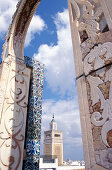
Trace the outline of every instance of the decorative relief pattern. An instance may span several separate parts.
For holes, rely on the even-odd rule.
[[[0,165],[0,169],[21,169],[22,167],[22,163],[24,139],[24,131],[25,131],[27,107],[28,101],[27,102],[28,96],[29,83],[30,73],[30,69],[25,67],[24,60],[23,52],[24,46],[24,42],[26,34],[29,24],[36,9],[36,8],[40,2],[40,0],[20,0],[18,4],[17,5],[17,9],[12,19],[12,23],[9,27],[8,32],[6,36],[6,40],[4,45],[3,48],[2,58],[4,63],[3,65],[3,69],[2,78],[5,78],[4,79],[0,85],[1,98],[0,103],[1,108],[0,113]],[[7,64],[8,67],[10,68],[5,70]],[[6,158],[5,154],[7,150],[7,156]],[[40,99],[42,97],[39,97],[39,101]]]
[[[111,75],[112,73],[112,67],[111,67],[108,72],[106,69],[106,74],[104,69],[102,72],[104,75],[105,73],[105,79],[104,81],[100,79],[100,77],[98,76],[102,75],[97,72],[95,77],[89,75],[87,78],[87,80],[90,86],[91,94],[92,106],[96,105],[100,100],[100,106],[98,112],[97,110],[93,112],[91,118],[91,122],[96,126],[102,126],[101,134],[103,143],[107,146],[110,147],[108,142],[107,139],[107,134],[111,129],[112,131],[112,79],[110,80],[107,76],[111,69]],[[108,83],[107,82],[109,83],[110,87],[109,93],[107,98],[105,99],[104,95],[103,94],[102,90],[104,83]]]
[[[2,63],[0,64],[1,66],[0,70],[1,68],[0,73],[1,71],[0,80],[0,121],[1,123],[2,112],[5,95],[5,92],[7,84],[8,77],[9,73],[8,75],[9,71],[10,65],[10,59],[8,58],[6,59],[5,59],[4,63]],[[2,74],[3,73],[5,74]]]
[[[87,84],[88,97],[90,113],[93,135],[93,139],[95,154],[97,164],[98,164],[106,168],[111,169],[112,165],[112,114],[112,65],[111,67],[112,59],[112,43],[108,42],[101,45],[95,46],[85,58],[84,61],[84,71],[86,76],[87,76],[86,80]],[[98,135],[99,133],[99,137],[96,138],[95,136]],[[109,148],[111,149],[106,149]]]
[[[4,104],[2,111],[0,129],[0,165],[1,169],[17,169],[21,168],[22,161],[23,155],[24,138],[26,117],[28,98],[28,87],[30,75],[30,69],[26,68],[24,63],[20,62],[19,60],[17,61],[12,57],[10,56],[8,61],[8,57],[6,60],[10,63],[7,84],[7,88],[5,93]],[[9,63],[4,62],[3,68],[4,67]],[[5,76],[4,72],[3,74],[3,78]]]
[[[107,169],[110,170],[112,169],[112,148],[107,148],[107,150],[105,150],[95,151],[96,156],[96,160],[97,164],[101,165]]]
[[[88,103],[85,103],[84,108],[81,108],[81,113],[85,118],[86,122],[82,119],[82,128],[85,124],[85,128],[87,132],[87,139],[84,134],[84,142],[85,140],[88,147],[87,151],[88,157],[91,156],[90,159],[86,157],[87,161],[86,162],[87,169],[95,169],[96,163],[100,165],[100,169],[103,167],[110,170],[112,169],[112,77],[112,42],[111,31],[108,26],[103,12],[101,6],[102,2],[99,0],[70,0],[70,13],[72,28],[72,32],[74,47],[76,61],[76,69],[79,74],[76,79],[79,80],[78,88],[82,87],[82,99],[79,100],[81,104],[85,98],[83,91],[85,89],[81,86],[83,85],[81,78],[84,77],[86,82],[87,87],[87,91]],[[89,104],[89,113],[91,124],[86,126],[88,119],[88,108],[87,104]],[[84,73],[81,69],[81,72],[78,67],[82,66],[82,62],[83,64]],[[93,137],[89,141],[89,133]],[[93,153],[95,153],[95,162],[94,160]],[[87,108],[87,113],[84,112]],[[76,41],[74,40],[77,35]],[[80,45],[81,49],[78,49]],[[88,126],[91,129],[87,129]],[[104,9],[107,10],[109,9]]]
[[[82,17],[84,21],[79,24],[79,31],[83,31],[86,30],[88,37],[92,39],[90,40],[94,42],[96,39],[97,35],[100,31],[99,24],[99,22],[98,22],[101,15],[102,15],[102,10],[100,6],[94,14],[94,6],[88,2],[85,1],[85,5],[83,7],[83,13]]]
[[[33,169],[38,169],[38,163],[40,155],[40,147],[41,129],[41,124],[42,108],[42,104],[43,86],[44,69],[43,67],[44,65],[37,61],[32,59],[33,58],[25,57],[25,61],[26,65],[32,68],[31,78],[30,85],[30,90],[28,108],[28,126],[27,131],[26,148],[26,158],[25,169],[27,170],[29,167]]]
[[[98,46],[95,46],[87,56],[85,57],[84,62],[84,71],[85,75],[87,75],[92,71],[94,71],[106,65],[107,64],[108,64],[112,63],[112,44],[111,42],[107,42],[103,44],[98,44]]]
[[[107,26],[105,18],[99,1],[95,0],[85,0],[87,1],[81,0],[70,0],[72,8],[72,11],[74,23],[77,27],[78,28],[81,41],[80,40],[80,45],[82,53],[82,60],[85,57],[96,44],[99,44],[100,38],[101,35],[103,30],[106,29],[108,30],[108,26]]]
[[[89,39],[90,37],[93,42],[94,40],[94,38],[95,40],[97,35],[100,31],[99,24],[100,17],[101,17],[103,12],[101,7],[99,5],[97,8],[97,3],[99,2],[94,1],[92,2],[88,0],[85,1],[81,0],[71,0],[71,3],[74,8],[73,14],[75,11],[77,19],[79,22],[78,27],[80,32],[85,30],[87,32]],[[79,7],[80,4],[80,9]],[[96,8],[98,9],[95,9]]]

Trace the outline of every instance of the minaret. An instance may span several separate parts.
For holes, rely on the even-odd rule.
[[[50,129],[49,130],[44,132],[44,156],[50,156],[55,157],[55,155],[58,159],[58,164],[61,165],[63,164],[63,144],[62,131],[57,130],[57,123],[55,122],[54,115],[53,116],[53,117],[49,125],[50,125]]]

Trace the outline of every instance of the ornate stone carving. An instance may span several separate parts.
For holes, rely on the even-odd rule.
[[[96,163],[104,167],[109,170],[111,170],[112,168],[112,148],[109,148],[106,150],[95,151],[96,159]]]
[[[100,108],[102,111],[102,113],[98,112],[97,111],[92,113],[91,119],[92,123],[96,126],[103,126],[101,134],[102,134],[102,139],[105,145],[109,147],[109,145],[107,142],[107,138],[106,136],[108,132],[112,129],[111,123],[112,113],[112,74],[112,67],[111,67],[107,70],[103,69],[103,71],[98,71],[96,72],[96,76],[91,76],[90,74],[87,78],[88,83],[89,82],[91,93],[92,106],[93,106],[98,103],[99,99],[100,101]],[[91,71],[94,71],[102,67],[106,64],[112,61],[112,43],[108,42],[101,45],[99,44],[98,46],[94,47],[84,60],[84,71],[87,76]],[[103,94],[99,85],[106,83],[107,82],[111,83],[110,84],[110,87],[108,97],[106,100]],[[103,78],[105,79],[102,79]]]
[[[83,14],[82,16],[83,20],[84,21],[79,24],[79,31],[81,31],[86,30],[88,37],[91,38],[92,41],[94,42],[96,38],[98,33],[100,32],[99,23],[100,22],[98,22],[101,15],[102,15],[102,11],[101,7],[98,8],[96,12],[94,12],[94,6],[89,3],[85,1],[85,5],[83,5]]]
[[[10,26],[7,34],[5,43],[3,47],[2,59],[3,63],[2,74],[1,72],[0,89],[1,95],[0,104],[1,108],[0,109],[0,160],[0,169],[22,169],[22,161],[23,153],[24,139],[26,120],[27,106],[28,94],[30,75],[30,68],[26,68],[26,66],[24,63],[24,56],[23,52],[24,46],[24,42],[28,27],[35,11],[37,7],[39,4],[40,0],[20,0],[18,4],[17,5],[17,9],[14,15],[13,14],[12,22]],[[7,151],[7,155],[5,155],[6,150]]]
[[[20,107],[16,104],[11,104],[6,110],[3,117],[2,122],[2,127],[4,126],[4,130],[3,132],[3,127],[0,131],[0,143],[2,143],[0,148],[1,154],[0,160],[1,162],[1,168],[6,167],[13,169],[11,168],[18,169],[21,161],[21,157],[22,151],[20,143],[21,142],[24,140],[24,137],[21,132],[24,125],[24,114],[22,108]],[[6,154],[4,158],[4,155],[4,150],[6,150],[5,152],[7,152],[7,156]],[[16,155],[17,153],[18,155],[18,157],[16,157]],[[16,152],[17,152],[16,154],[15,153]],[[4,121],[4,124],[3,123]]]
[[[89,38],[80,45],[81,46],[82,58],[83,60],[85,56],[90,52],[93,47],[94,49],[94,46],[98,46],[98,44],[102,44],[108,42],[112,42],[112,31],[110,31],[103,33],[99,33],[97,39],[96,37],[96,41],[92,42],[90,38]]]
[[[1,110],[1,114],[0,135],[0,165],[1,169],[20,169],[23,155],[24,140],[26,119],[26,115],[28,99],[28,91],[29,83],[30,71],[21,60],[21,63],[18,58],[17,60],[13,57],[9,56],[5,61],[3,65],[3,71],[5,66],[5,69],[7,64],[9,68],[9,70],[7,80],[6,82],[2,81],[7,86],[7,90],[6,87],[1,87],[1,91],[5,92],[2,97],[3,98],[4,95],[4,104]],[[2,78],[5,76],[4,71],[2,74]],[[8,153],[5,155],[6,151]]]
[[[91,41],[95,42],[98,33],[100,32],[99,23],[100,18],[103,12],[101,7],[98,7],[97,10],[94,11],[95,7],[94,3],[93,5],[89,0],[83,1],[85,0],[72,0],[70,1],[72,5],[74,8],[73,14],[75,11],[76,15],[76,20],[80,21],[79,22],[78,27],[80,32],[86,30],[87,34],[88,34],[88,38],[91,38]],[[81,10],[80,11],[79,5],[81,6]],[[95,3],[98,3],[98,1],[96,2],[95,0]]]
[[[100,150],[98,145],[103,146],[102,143],[104,144],[105,148],[111,148],[112,146],[112,66],[110,65],[112,62],[112,43],[108,42],[103,44],[99,44],[99,45],[94,47],[90,52],[84,59],[84,71],[86,76],[88,93],[88,98],[90,110],[91,123],[93,124],[93,129],[95,129],[95,127],[100,127],[100,132],[101,138],[98,142],[94,141],[95,149],[96,147],[95,152],[96,162],[100,165],[106,168],[111,167],[112,167],[112,157],[108,156],[110,155],[112,151],[106,149],[103,151]],[[105,153],[103,156],[103,152]],[[105,67],[103,66],[108,65]]]
[[[107,169],[111,170],[112,168],[112,107],[112,48],[112,40],[111,29],[109,30],[111,23],[111,7],[108,9],[106,4],[111,4],[110,0],[107,3],[106,0],[69,0],[70,18],[73,43],[76,71],[78,91],[79,91],[79,100],[81,119],[81,123],[82,127],[85,159],[86,165],[86,169]],[[83,70],[79,71],[83,66]],[[86,87],[84,86],[86,81]],[[87,98],[85,97],[87,93]]]
[[[99,44],[98,46],[95,46],[85,58],[84,61],[84,71],[85,75],[87,75],[92,71],[94,71],[102,67],[106,64],[108,64],[112,62],[112,44],[111,42],[107,42],[103,44]]]

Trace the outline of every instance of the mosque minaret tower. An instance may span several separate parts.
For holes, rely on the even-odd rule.
[[[53,116],[53,117],[49,125],[50,125],[50,129],[46,131],[44,131],[44,156],[48,156],[55,157],[55,155],[58,159],[58,164],[61,165],[63,164],[63,142],[62,131],[57,130],[57,123],[55,122],[54,115]]]

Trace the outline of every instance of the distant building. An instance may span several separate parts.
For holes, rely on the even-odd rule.
[[[85,162],[83,161],[73,161],[69,159],[68,159],[62,163],[64,164],[62,165],[66,165],[79,166],[85,166]]]
[[[55,159],[48,159],[45,157],[41,158],[40,159],[39,166],[39,170],[85,170],[85,166],[79,165],[80,164],[76,165],[66,165],[58,166],[58,159],[57,158]]]
[[[54,115],[50,124],[50,128],[49,130],[44,132],[44,156],[40,158],[39,165],[39,170],[85,170],[85,166],[81,164],[83,163],[79,161],[73,161],[68,159],[68,160],[63,162],[63,142],[62,131],[57,130],[57,124],[54,119]]]
[[[52,121],[50,123],[50,130],[44,132],[44,156],[46,157],[51,156],[56,158],[57,156],[58,160],[58,165],[62,165],[63,163],[63,142],[62,131],[57,130],[57,124],[54,119],[54,117],[53,115]]]

